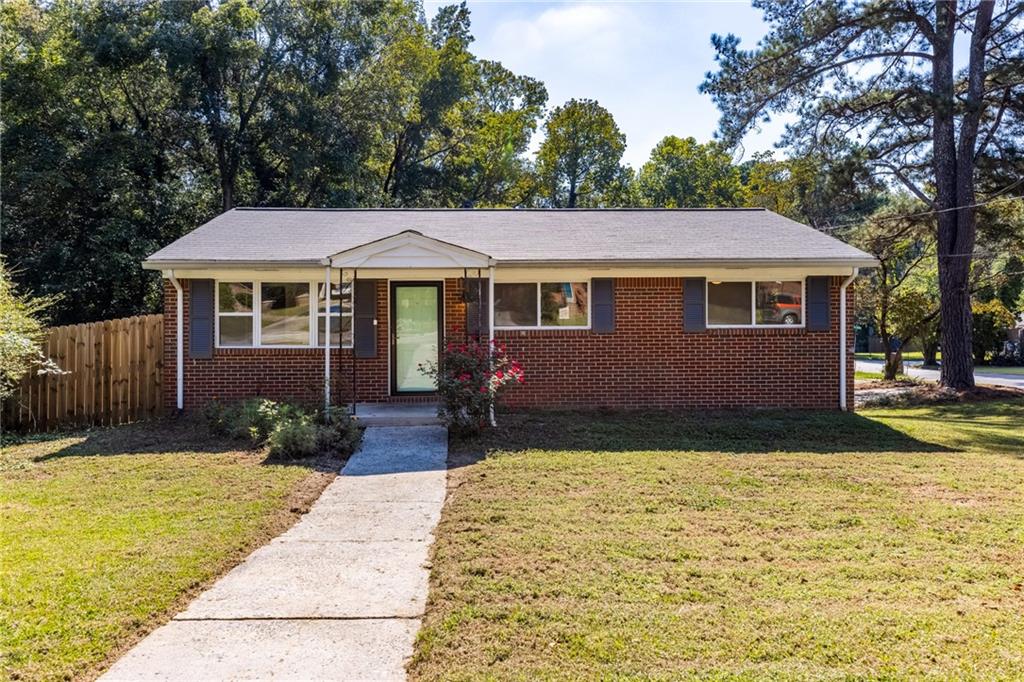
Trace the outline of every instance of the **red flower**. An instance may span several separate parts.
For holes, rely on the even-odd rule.
[[[500,380],[504,378],[504,374],[501,370],[497,370],[495,374],[496,378]]]
[[[524,377],[521,373],[517,378],[517,382],[520,384],[523,384],[524,382]]]
[[[485,386],[481,386],[480,389],[480,393],[486,393],[488,392],[488,388]]]

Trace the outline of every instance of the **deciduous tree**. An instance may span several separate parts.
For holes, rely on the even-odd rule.
[[[537,169],[544,202],[553,208],[575,208],[609,188],[621,177],[620,160],[625,148],[625,135],[621,133],[611,114],[594,100],[579,100],[573,99],[553,110],[545,125],[546,137],[538,152]]]

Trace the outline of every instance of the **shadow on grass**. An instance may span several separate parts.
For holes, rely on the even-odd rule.
[[[815,453],[864,452],[952,452],[956,448],[920,440],[878,421],[855,414],[834,412],[734,411],[713,412],[513,411],[501,415],[498,427],[472,439],[456,440],[452,445],[454,466],[469,464],[483,452],[546,449],[564,451],[699,451],[733,453],[811,452]]]
[[[235,440],[212,434],[202,420],[193,416],[161,418],[122,425],[51,434],[21,441],[41,444],[49,441],[75,439],[74,443],[58,450],[34,457],[32,461],[39,463],[70,457],[89,457],[163,455],[177,453],[224,454],[233,453],[255,455],[265,454],[264,448],[254,449],[245,441]],[[303,467],[323,472],[338,471],[344,464],[345,458],[319,457],[290,460],[277,459],[266,456],[260,464],[266,465]]]

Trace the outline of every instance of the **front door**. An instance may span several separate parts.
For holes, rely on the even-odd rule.
[[[442,297],[441,284],[436,282],[391,282],[391,386],[393,394],[405,394],[428,393],[435,391],[434,379],[420,372],[420,366],[427,362],[438,362],[441,339],[442,309]]]

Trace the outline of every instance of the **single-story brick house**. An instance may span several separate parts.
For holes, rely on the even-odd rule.
[[[162,271],[165,281],[167,406],[189,410],[209,400],[263,396],[276,399],[327,400],[335,404],[431,400],[431,380],[416,370],[420,362],[436,357],[443,338],[477,335],[503,342],[525,369],[527,382],[510,390],[508,401],[517,406],[659,408],[785,407],[846,409],[852,402],[853,361],[848,306],[858,269],[876,264],[869,255],[819,231],[763,209],[594,209],[560,210],[236,209],[226,212],[152,255],[143,266]]]

